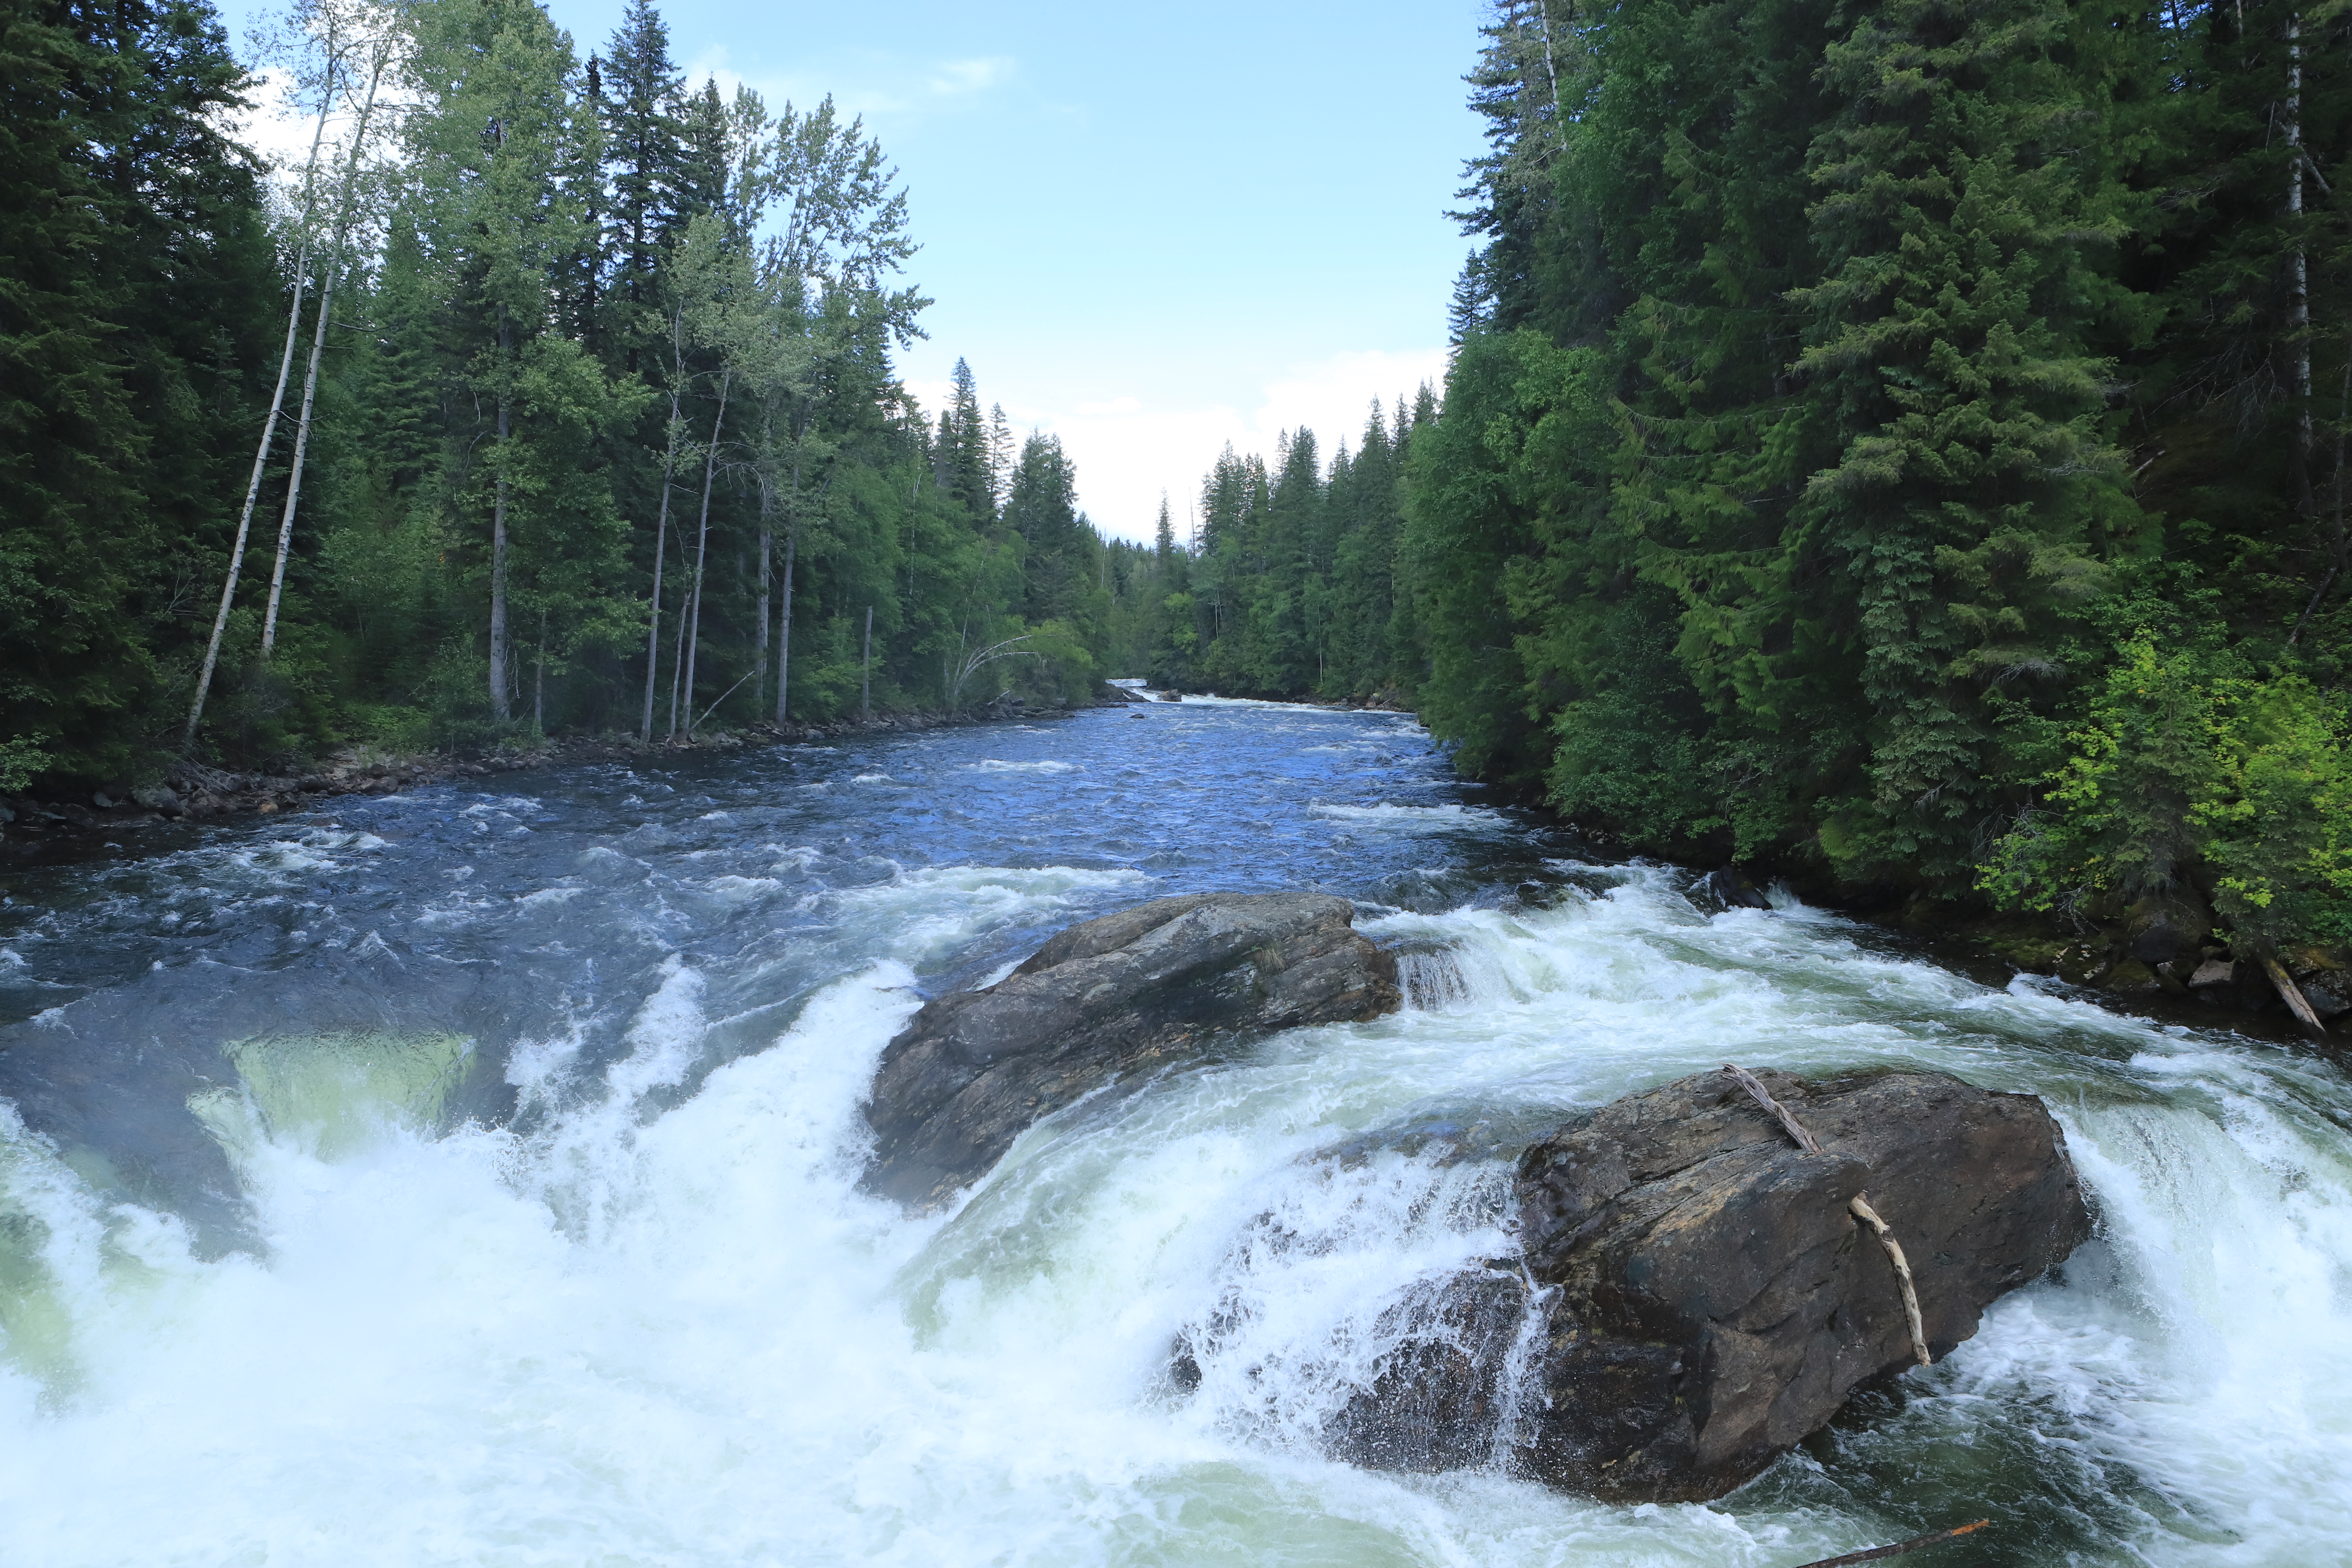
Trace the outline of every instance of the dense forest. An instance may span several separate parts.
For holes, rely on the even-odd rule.
[[[0,789],[133,782],[182,750],[250,767],[288,765],[337,744],[483,747],[578,730],[668,742],[719,727],[832,718],[866,707],[969,706],[1013,683],[1042,700],[1092,693],[1150,550],[1108,546],[1076,509],[1074,468],[1050,434],[1017,441],[960,362],[950,405],[929,420],[896,380],[891,355],[919,331],[907,195],[860,124],[684,79],[654,6],[636,0],[603,51],[586,57],[528,0],[301,0],[269,57],[242,63],[203,0],[6,0],[0,333],[6,521],[0,554]],[[306,153],[273,172],[226,131],[257,89],[254,64],[280,67],[304,110]]]
[[[2352,934],[2352,777],[2347,776],[2347,435],[2352,435],[2352,12],[2259,0],[2189,6],[2087,0],[1633,0],[1595,11],[1531,0],[1499,12],[1473,85],[1492,152],[1474,167],[1465,221],[1484,239],[1461,278],[1443,418],[1413,438],[1402,549],[1414,590],[1419,711],[1469,767],[1654,850],[1800,867],[1846,887],[2111,916],[2134,900],[2210,900],[2242,947]]]
[[[1454,292],[1447,383],[1373,410],[1349,447],[1293,431],[1271,456],[1225,454],[1149,547],[1104,538],[1077,510],[1071,462],[1050,434],[1017,441],[960,365],[951,406],[928,418],[897,381],[891,355],[920,331],[906,194],[860,125],[684,80],[648,0],[588,58],[525,0],[302,0],[280,48],[319,133],[276,182],[222,128],[254,85],[201,0],[6,1],[0,443],[8,510],[0,545],[0,788],[121,778],[179,751],[257,761],[348,742],[477,747],[565,729],[673,741],[707,729],[1024,694],[1076,701],[1108,675],[1232,694],[1390,701],[1416,709],[1464,769],[1641,851],[1773,868],[1853,894],[2100,917],[2168,900],[2252,950],[2352,935],[2347,460],[2352,401],[2352,9],[2070,0],[1504,1],[1488,19],[1471,94],[1490,137],[1455,215],[1478,241]]]

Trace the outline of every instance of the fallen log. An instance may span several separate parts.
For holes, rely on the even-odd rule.
[[[2307,1032],[2316,1037],[2325,1037],[2326,1033],[2324,1024],[2286,970],[2275,957],[2265,955],[2259,960],[2277,991],[2292,1013]]]
[[[1848,1568],[1852,1565],[1906,1554],[1922,1548],[1958,1539],[1990,1526],[1990,1520],[1979,1520],[1970,1523],[1885,1546],[1844,1554],[1803,1564],[1800,1568]]]

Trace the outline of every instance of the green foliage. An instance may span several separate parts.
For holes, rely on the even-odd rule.
[[[2122,642],[2082,725],[2067,736],[2068,756],[2046,780],[2044,795],[1994,845],[1979,881],[2003,906],[2049,910],[2109,890],[2129,900],[2193,878],[2206,883],[2241,946],[2265,951],[2294,937],[2352,937],[2352,701],[2290,672],[2255,673],[2215,640],[2164,649],[2144,631]]]
[[[0,742],[0,794],[13,794],[23,789],[33,779],[47,770],[50,764],[49,754],[31,737],[13,737]]]
[[[215,495],[231,485],[253,413],[258,368],[275,347],[268,317],[278,288],[254,162],[220,132],[244,102],[245,79],[215,15],[198,0],[126,7],[8,0],[0,18],[0,725],[20,761],[40,752],[61,780],[108,782],[141,771],[187,657],[194,607],[226,536]]]
[[[404,39],[403,154],[360,182],[374,245],[339,275],[274,654],[258,648],[270,550],[247,551],[196,750],[242,765],[294,766],[331,745],[484,747],[564,730],[637,730],[649,705],[663,733],[852,712],[868,685],[881,706],[985,701],[1011,679],[1037,696],[1085,700],[1100,669],[1148,659],[1174,557],[1140,568],[1076,510],[1075,469],[1049,437],[1015,458],[966,366],[935,435],[892,367],[927,300],[892,277],[913,253],[906,197],[876,142],[829,101],[772,115],[754,93],[688,89],[654,5],[633,0],[608,50],[583,66],[571,39],[530,0],[351,0],[353,26]],[[0,471],[11,493],[0,536],[0,738],[6,785],[110,783],[160,766],[209,623],[287,321],[296,236],[276,255],[254,161],[218,134],[245,84],[202,0],[107,11],[15,0],[0,37],[8,223],[0,226]],[[256,510],[271,517],[289,487],[283,422]],[[1019,638],[1034,657],[961,669],[971,651]],[[296,30],[302,79],[325,89],[317,37]],[[320,288],[314,267],[295,335],[307,342]]]
[[[2352,152],[2352,16],[2272,3],[2149,12],[2087,0],[1638,0],[1601,13],[1528,5],[1498,12],[1471,85],[1493,149],[1472,165],[1466,226],[1483,238],[1454,293],[1454,353],[1441,416],[1412,442],[1391,643],[1413,653],[1420,711],[1469,772],[1538,792],[1579,821],[1660,853],[1751,858],[1825,885],[2049,906],[2196,883],[2245,942],[2342,931],[2337,839],[2352,548],[2343,509],[2352,218],[2338,173]]]

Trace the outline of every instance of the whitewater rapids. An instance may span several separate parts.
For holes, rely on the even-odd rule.
[[[1415,730],[1396,717],[1189,704],[1028,729],[939,734],[698,775],[604,774],[339,805],[338,819],[194,834],[163,862],[14,873],[0,938],[14,1052],[206,1028],[266,978],[278,1018],[188,1110],[236,1176],[236,1234],[211,1237],[167,1192],[140,1196],[102,1136],[78,1142],[0,1110],[0,1560],[35,1564],[1676,1564],[1775,1568],[1990,1514],[1999,1527],[1937,1562],[2273,1565],[2352,1562],[2352,1116],[2341,1070],[2310,1052],[2113,1015],[2053,984],[1970,980],[1845,919],[1800,907],[1703,914],[1673,868],[1611,865],[1450,784]],[[1320,1458],[1318,1425],[1381,1364],[1383,1311],[1469,1261],[1503,1254],[1507,1157],[1569,1112],[1729,1060],[1810,1074],[1895,1061],[2042,1095],[2063,1125],[2101,1229],[2063,1271],[1998,1303],[1976,1338],[1715,1505],[1604,1507],[1487,1469],[1432,1478],[1370,1474]],[[1041,1122],[956,1212],[916,1220],[856,1188],[873,1063],[928,987],[982,981],[1062,924],[1166,891],[1242,884],[1326,887],[1360,900],[1360,929],[1402,952],[1408,1009],[1377,1023],[1302,1031]],[[301,1002],[357,965],[381,994],[376,1023]],[[1170,1380],[1178,1339],[1203,1345],[1197,1389]],[[473,988],[436,1014],[439,965],[467,965]],[[161,946],[173,911],[210,936]]]

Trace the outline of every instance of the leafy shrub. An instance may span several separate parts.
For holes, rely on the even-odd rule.
[[[2352,937],[2352,768],[2345,751],[2352,731],[2352,701],[2293,672],[2253,673],[2228,652],[2197,643],[2164,650],[2144,631],[2126,639],[2091,704],[2088,721],[2067,735],[2069,756],[2046,780],[2042,800],[1996,842],[1979,871],[1979,885],[2006,907],[2045,910],[2097,891],[2134,898],[2189,880],[2206,887],[2242,950],[2267,950],[2297,937]]]

